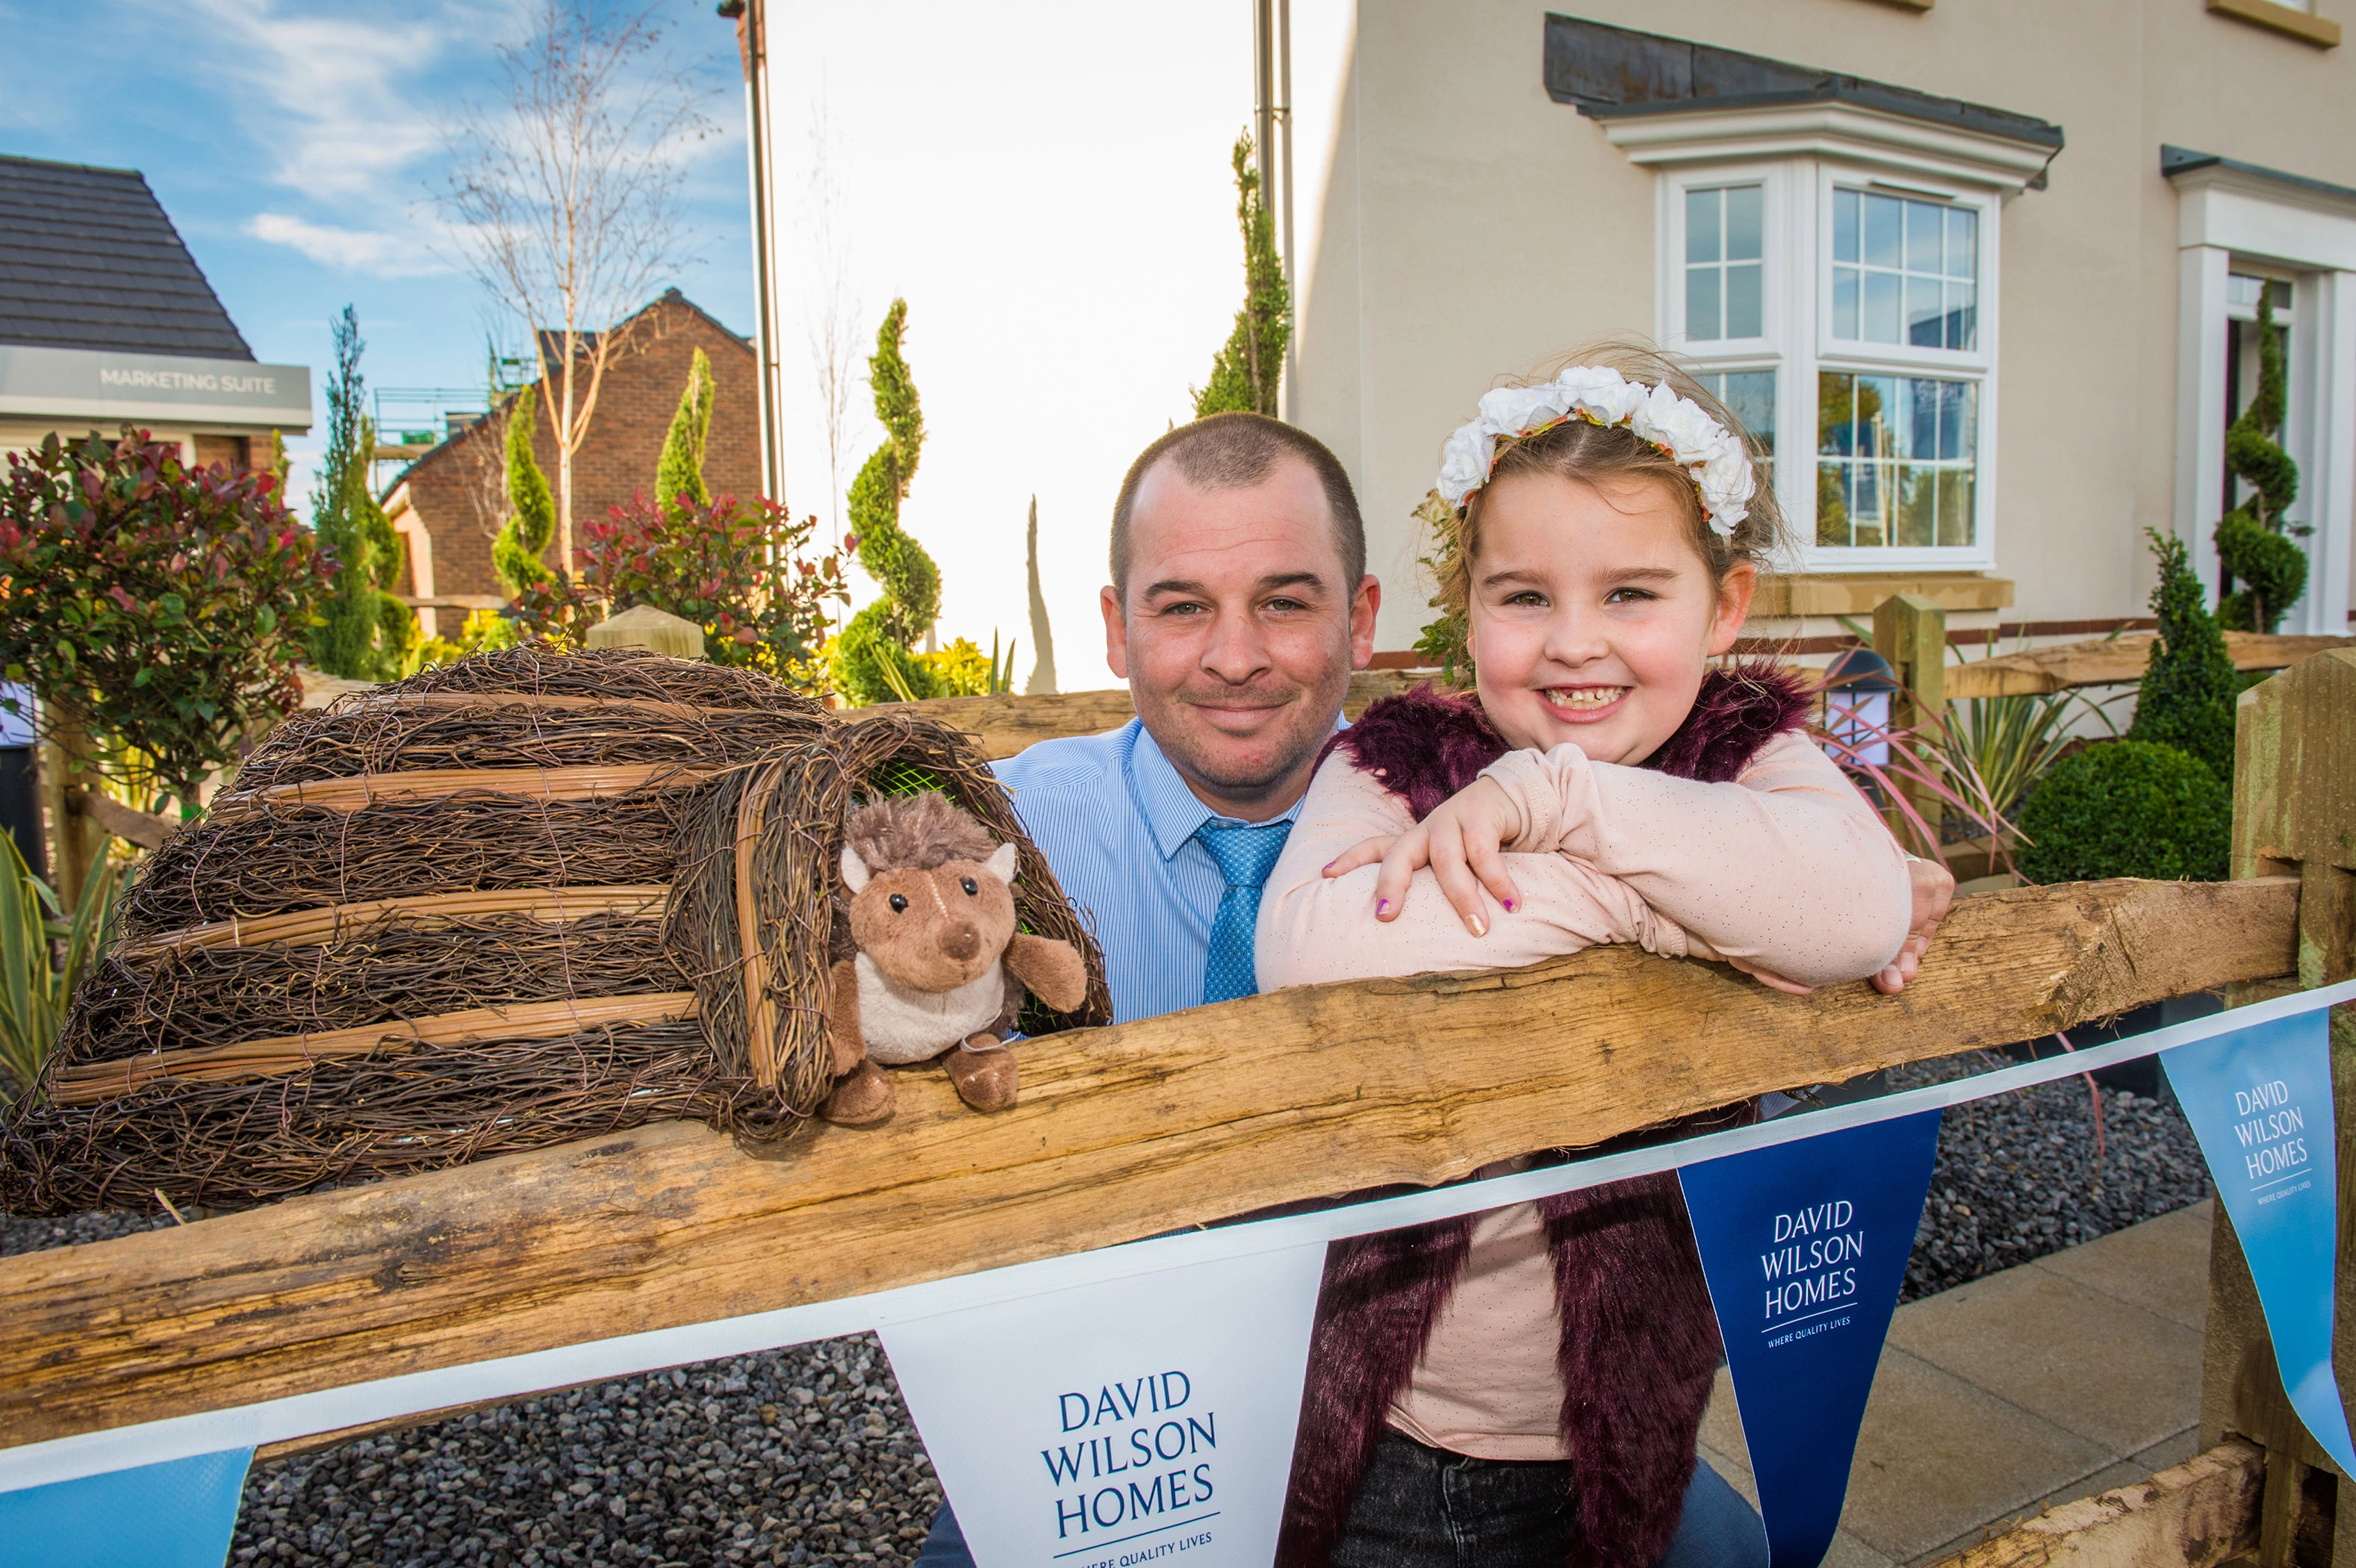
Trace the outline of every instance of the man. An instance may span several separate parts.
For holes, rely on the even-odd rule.
[[[1092,915],[1119,1021],[1257,994],[1251,951],[1260,893],[1340,714],[1351,671],[1370,663],[1381,586],[1365,569],[1364,528],[1354,491],[1337,459],[1307,432],[1258,414],[1229,412],[1178,428],[1151,444],[1130,468],[1113,509],[1110,585],[1100,595],[1110,668],[1130,684],[1139,718],[1106,734],[1039,742],[995,768],[1021,819],[1072,900]],[[1749,1508],[1705,1465],[1698,1466],[1672,1563],[1764,1560],[1763,1531]],[[972,1562],[950,1509],[941,1509],[917,1568],[969,1568]]]

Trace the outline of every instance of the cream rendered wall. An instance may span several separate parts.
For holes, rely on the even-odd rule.
[[[2199,0],[1953,0],[1926,13],[1863,0],[1589,0],[1555,8],[1590,19],[1840,71],[2045,118],[2063,126],[2068,144],[2051,166],[2049,186],[2008,201],[2001,222],[2001,329],[1994,471],[1997,571],[2019,584],[2012,618],[2051,620],[2142,613],[2151,575],[2141,529],[2172,525],[2176,403],[2177,197],[2158,168],[2163,141],[2356,187],[2356,71],[2345,57],[2204,12]],[[1388,591],[1377,646],[1406,648],[1427,615],[1409,513],[1430,485],[1440,443],[1483,390],[1601,334],[1654,329],[1655,178],[1609,145],[1597,123],[1545,94],[1542,3],[1462,0],[1442,8],[1402,0],[1360,0],[1332,109],[1302,101],[1301,203],[1318,214],[1313,248],[1300,254],[1302,302],[1294,417],[1336,446],[1362,486],[1371,560]]]

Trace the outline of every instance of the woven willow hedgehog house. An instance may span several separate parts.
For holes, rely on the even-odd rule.
[[[1076,1015],[1036,1019],[1043,1029],[1108,1019],[1100,959],[971,743],[950,727],[905,716],[838,716],[761,677],[626,649],[569,653],[529,645],[465,660],[292,719],[267,740],[204,816],[146,859],[125,900],[117,940],[81,988],[41,1084],[0,1124],[0,1200],[19,1214],[127,1206],[252,1204],[333,1182],[429,1169],[668,1119],[698,1119],[763,1146],[788,1137],[825,1095],[827,949],[836,915],[830,868],[845,809],[875,790],[938,787],[1023,850],[1018,910],[1027,928],[1076,941],[1090,956],[1091,997]]]

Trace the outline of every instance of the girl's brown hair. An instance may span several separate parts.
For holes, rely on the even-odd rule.
[[[1460,515],[1433,494],[1419,513],[1436,538],[1429,563],[1439,585],[1432,603],[1445,618],[1425,630],[1425,652],[1443,654],[1446,664],[1461,661],[1474,559],[1479,553],[1482,507],[1488,487],[1512,474],[1548,474],[1591,485],[1650,479],[1674,497],[1686,520],[1688,539],[1718,583],[1739,563],[1766,571],[1786,539],[1784,523],[1763,469],[1766,452],[1721,401],[1673,358],[1637,340],[1604,339],[1565,357],[1531,384],[1540,384],[1571,365],[1601,366],[1645,386],[1666,384],[1741,440],[1760,478],[1744,519],[1725,538],[1710,528],[1690,474],[1676,459],[1622,426],[1601,427],[1577,417],[1530,436],[1499,442],[1487,486],[1470,495]]]

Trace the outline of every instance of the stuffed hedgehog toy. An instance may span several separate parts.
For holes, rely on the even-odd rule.
[[[885,1120],[895,1108],[895,1086],[879,1064],[904,1065],[942,1058],[960,1098],[979,1111],[1003,1110],[1015,1103],[1020,1074],[1003,1038],[1014,1026],[1027,987],[1051,1008],[1066,1012],[1083,1004],[1087,983],[1084,956],[1069,943],[1018,932],[1011,886],[1017,873],[1018,847],[996,843],[980,823],[937,791],[879,798],[849,815],[841,860],[844,918],[838,918],[829,1019],[836,1083],[819,1113],[830,1122],[859,1126]]]

